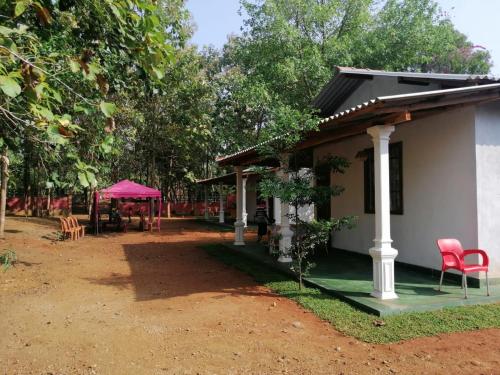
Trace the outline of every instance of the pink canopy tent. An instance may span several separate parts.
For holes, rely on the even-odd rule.
[[[158,216],[157,221],[158,229],[160,229],[161,213],[162,208],[161,195],[160,191],[134,182],[129,180],[123,180],[107,188],[95,193],[95,220],[98,221],[98,207],[99,199],[140,198],[145,198],[158,199],[159,205]]]

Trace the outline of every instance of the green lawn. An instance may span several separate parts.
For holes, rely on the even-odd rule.
[[[419,313],[407,313],[381,318],[361,311],[315,288],[305,288],[299,291],[297,282],[267,266],[234,252],[222,245],[213,244],[201,246],[207,253],[226,264],[233,266],[250,275],[258,282],[269,288],[274,292],[295,301],[321,318],[331,323],[336,329],[345,334],[370,343],[390,343],[425,336],[430,336],[445,333],[465,331],[487,328],[500,328],[500,304],[483,305],[448,308],[438,311]]]

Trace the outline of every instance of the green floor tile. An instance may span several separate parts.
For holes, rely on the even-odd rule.
[[[416,311],[428,311],[457,306],[494,303],[500,302],[500,285],[490,285],[490,297],[486,296],[486,287],[468,289],[468,299],[464,299],[464,292],[456,282],[446,280],[441,292],[437,289],[439,272],[434,277],[429,273],[420,272],[396,263],[395,271],[396,289],[399,299],[383,301],[370,296],[372,289],[372,265],[370,257],[344,251],[338,251],[332,250],[328,255],[324,255],[315,259],[316,267],[312,269],[306,280],[309,284],[318,287],[331,294],[365,311],[381,316]],[[288,266],[278,262],[268,254],[265,247],[256,243],[251,243],[244,246],[226,245],[245,256],[250,257],[273,267],[282,272],[291,272]]]

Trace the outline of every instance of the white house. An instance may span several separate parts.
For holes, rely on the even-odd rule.
[[[342,195],[331,200],[330,214],[334,216],[356,215],[360,218],[355,229],[334,233],[332,240],[332,247],[355,252],[370,254],[373,258],[374,296],[383,299],[397,298],[394,287],[394,261],[439,270],[441,266],[441,257],[436,247],[435,239],[449,237],[458,238],[466,248],[479,248],[487,250],[490,258],[490,276],[500,278],[500,242],[497,237],[500,233],[500,84],[494,77],[453,74],[402,73],[338,67],[336,74],[312,103],[320,112],[323,118],[319,131],[310,134],[291,151],[310,150],[315,161],[329,154],[346,157],[352,164],[344,175],[329,176],[331,183],[343,185],[346,189]],[[217,160],[220,165],[235,165],[237,178],[237,191],[241,191],[242,172],[244,165],[265,164],[255,147]],[[288,205],[281,203],[283,250],[288,246],[291,235],[288,221],[283,214],[288,211]],[[236,244],[244,244],[240,214],[235,225]],[[242,205],[241,193],[238,208]]]

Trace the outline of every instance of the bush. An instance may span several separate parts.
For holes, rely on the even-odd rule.
[[[12,250],[7,250],[7,251],[0,255],[0,263],[2,266],[4,272],[12,266],[16,262],[17,258],[16,253]]]

